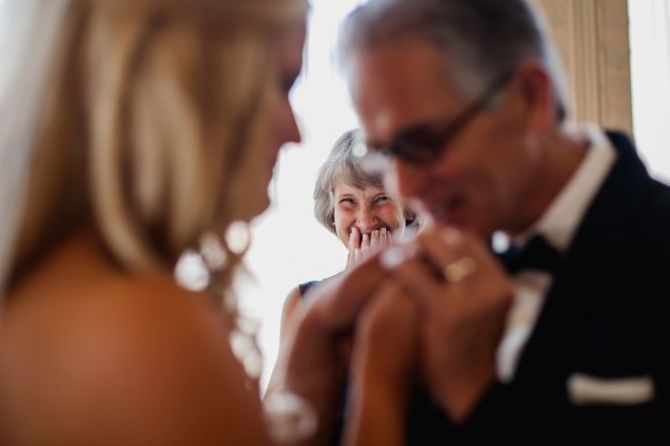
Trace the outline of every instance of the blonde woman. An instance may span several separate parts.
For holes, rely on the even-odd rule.
[[[258,396],[228,342],[237,329],[227,290],[241,253],[219,236],[217,262],[210,261],[208,293],[182,290],[173,280],[174,265],[185,248],[198,249],[205,234],[225,235],[233,222],[246,222],[268,207],[267,188],[280,146],[300,138],[287,95],[301,68],[306,6],[302,0],[6,0],[2,6],[10,27],[3,42],[0,87],[0,291],[2,306],[0,326],[0,444],[134,445],[267,444],[269,439]],[[312,353],[323,354],[331,336],[320,328],[321,341],[308,345],[296,343],[292,360],[287,362],[284,390],[301,396],[320,419],[314,442],[327,435],[332,404],[321,390],[334,382],[317,374],[308,390],[292,385],[314,369],[327,369],[330,364]],[[357,303],[339,316],[338,324],[351,324],[362,303]]]

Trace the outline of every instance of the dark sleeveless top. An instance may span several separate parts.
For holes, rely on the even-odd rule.
[[[321,282],[322,281],[313,280],[315,281],[310,281],[303,283],[299,284],[298,287],[300,291],[301,295],[301,297],[304,297],[306,292],[315,285]]]
[[[298,285],[298,287],[300,291],[301,297],[304,297],[309,290],[313,287],[321,283],[331,279],[340,275],[343,272],[340,272],[320,280],[314,280],[305,282]]]

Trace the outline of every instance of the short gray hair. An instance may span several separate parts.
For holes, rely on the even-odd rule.
[[[563,121],[568,109],[568,94],[559,58],[547,31],[547,25],[538,8],[529,0],[371,0],[357,8],[347,17],[340,32],[339,59],[343,69],[347,65],[350,55],[358,50],[367,48],[409,37],[416,37],[426,40],[441,49],[458,63],[453,65],[456,78],[462,91],[473,98],[497,78],[512,71],[525,60],[536,60],[542,63],[549,73],[557,99],[559,120]]]
[[[335,143],[328,157],[317,173],[317,177],[313,194],[314,202],[314,214],[317,220],[330,231],[336,234],[336,229],[334,223],[334,188],[336,180],[340,178],[348,185],[361,189],[368,187],[384,188],[382,174],[373,173],[363,170],[358,162],[359,158],[355,155],[355,149],[358,144],[362,144],[362,136],[359,129],[346,131]],[[415,212],[407,208],[403,209],[407,227],[417,227],[421,224]]]

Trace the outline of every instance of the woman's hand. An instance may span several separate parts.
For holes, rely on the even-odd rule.
[[[346,267],[347,271],[359,263],[359,262],[382,249],[391,245],[393,239],[391,232],[385,228],[374,230],[369,233],[361,233],[357,227],[353,227],[349,238],[347,263]]]

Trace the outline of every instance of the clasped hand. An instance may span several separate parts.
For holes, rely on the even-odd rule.
[[[495,353],[503,332],[506,316],[513,297],[512,283],[484,242],[477,235],[451,228],[432,228],[425,230],[414,239],[393,246],[364,260],[354,268],[316,290],[303,310],[287,348],[283,369],[285,386],[313,403],[323,420],[333,416],[343,379],[342,369],[349,367],[353,381],[353,398],[365,408],[367,399],[381,396],[384,401],[396,404],[399,416],[404,413],[408,394],[414,382],[420,379],[455,423],[463,421],[495,379]],[[350,364],[342,364],[342,343],[353,342],[353,353]]]

